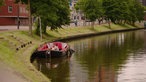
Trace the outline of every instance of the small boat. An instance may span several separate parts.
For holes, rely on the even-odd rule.
[[[71,54],[75,51],[69,48],[71,47],[66,43],[62,42],[52,42],[50,43],[46,43],[42,45],[40,45],[40,47],[35,50],[35,53],[34,51],[31,57],[31,62],[34,58],[38,57],[39,58],[56,58],[66,56],[71,56]]]

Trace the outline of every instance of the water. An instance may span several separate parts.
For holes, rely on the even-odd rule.
[[[33,64],[35,65],[37,69],[47,76],[47,77],[51,79],[52,82],[146,82],[146,37],[146,31],[140,30],[142,31],[136,31],[120,33],[112,34],[87,38],[78,40],[73,40],[75,41],[68,42],[75,51],[75,53],[69,58],[63,57],[65,58],[51,59],[36,59]]]

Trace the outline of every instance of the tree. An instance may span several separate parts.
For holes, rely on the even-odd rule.
[[[125,17],[126,20],[124,21],[129,24],[134,25],[135,22],[138,21],[139,21],[139,22],[143,20],[144,16],[144,6],[143,6],[138,2],[140,1],[134,0],[128,0],[127,3],[129,7],[128,8],[128,12],[126,16]]]
[[[58,1],[56,5],[57,10],[56,13],[57,18],[56,22],[52,22],[52,25],[49,26],[51,26],[51,30],[59,28],[62,28],[62,24],[63,25],[69,24],[70,20],[69,14],[70,15],[69,5],[67,0],[56,0]]]
[[[144,7],[136,0],[103,0],[103,7],[105,10],[105,15],[107,19],[116,24],[121,24],[125,23],[123,24],[127,23],[133,25],[135,25],[133,24],[137,21],[139,21],[143,20],[144,14]]]
[[[136,20],[133,20],[132,22],[133,26],[136,21],[137,21],[141,22],[139,21],[143,21],[144,17],[144,9],[145,11],[144,7],[145,6],[143,6],[136,0],[135,0],[133,6],[135,9],[135,13],[134,11],[135,17]]]
[[[39,16],[41,18],[42,22],[41,21],[42,27],[43,34],[44,33],[46,33],[47,26],[51,27],[51,30],[58,29],[56,28],[61,28],[62,24],[63,25],[69,24],[70,19],[69,18],[69,14],[70,16],[69,11],[70,13],[69,9],[69,5],[68,0],[30,0],[30,5],[31,13],[34,17],[38,17]],[[22,2],[27,3],[27,0],[21,0]],[[38,26],[37,27],[38,29]]]
[[[103,13],[102,5],[102,1],[98,0],[80,0],[77,4],[76,9],[78,9],[82,10],[84,14],[87,19],[88,20],[92,22],[91,27],[93,27],[94,30],[94,21],[95,23],[96,19],[100,19],[98,18],[102,17]]]
[[[110,27],[110,20],[113,22],[115,19],[114,15],[116,14],[115,11],[116,10],[118,9],[113,10],[115,9],[113,8],[116,8],[117,5],[115,0],[103,0],[103,4],[102,5],[105,11],[104,16],[105,14],[105,19],[106,19],[109,25],[109,29]]]

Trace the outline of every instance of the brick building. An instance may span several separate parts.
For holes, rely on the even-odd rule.
[[[145,7],[146,5],[146,0],[140,0]]]
[[[26,5],[24,4],[20,4],[22,3],[17,4],[16,5],[15,0],[4,0],[4,4],[1,8],[0,6],[0,25],[17,25],[19,20],[20,25],[28,25],[28,16],[29,14],[27,8],[26,10]]]

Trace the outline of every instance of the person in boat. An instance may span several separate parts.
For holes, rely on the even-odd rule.
[[[53,43],[48,43],[47,46],[48,46],[48,50],[52,50],[50,49],[54,46]]]
[[[59,50],[58,46],[54,45],[52,45],[54,46],[50,49],[53,50],[59,51]]]
[[[66,43],[58,42],[54,42],[54,46],[55,44],[59,49],[61,52],[63,49],[63,52],[66,48],[67,50],[67,44]]]
[[[60,42],[54,42],[53,44],[58,47],[59,50],[62,50],[62,43]]]

